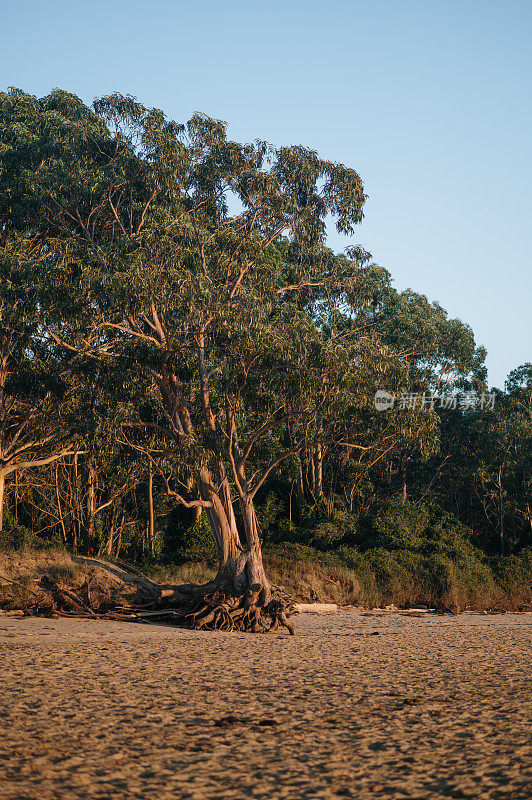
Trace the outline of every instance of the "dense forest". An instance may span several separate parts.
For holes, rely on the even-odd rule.
[[[502,388],[487,387],[484,349],[476,344],[471,328],[419,293],[394,289],[390,275],[358,244],[337,255],[326,244],[327,225],[350,237],[363,217],[365,189],[358,173],[301,146],[275,148],[261,140],[245,145],[227,139],[225,124],[198,113],[182,125],[128,97],[115,94],[95,101],[92,110],[69,92],[57,90],[41,100],[15,88],[0,95],[0,538],[1,548],[64,548],[71,552],[143,564],[199,562],[217,566],[219,580],[237,594],[259,585],[268,601],[268,565],[283,561],[285,574],[302,561],[349,571],[375,600],[500,604],[510,595],[518,608],[530,602],[532,507],[532,364],[516,365]]]

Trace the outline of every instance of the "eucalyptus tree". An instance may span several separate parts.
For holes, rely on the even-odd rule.
[[[455,400],[458,389],[484,390],[486,373],[484,362],[486,354],[485,348],[476,346],[473,330],[461,320],[449,318],[447,312],[436,302],[429,302],[427,298],[409,289],[400,293],[390,288],[383,297],[382,338],[393,350],[403,365],[406,375],[405,385],[397,400],[402,411],[404,424],[402,442],[395,454],[395,470],[400,480],[403,499],[407,496],[408,470],[422,466],[418,463],[439,452],[440,444],[441,415]]]
[[[411,392],[424,393],[439,393],[452,390],[456,384],[472,373],[475,380],[482,380],[487,373],[483,365],[486,353],[483,347],[476,348],[473,330],[459,319],[450,319],[446,311],[436,302],[431,302],[424,296],[409,289],[399,293],[390,288],[383,298],[383,338],[394,350],[404,363],[408,371]]]
[[[511,490],[509,494],[511,513],[517,521],[515,528],[523,530],[522,543],[530,545],[532,541],[532,363],[528,362],[510,372],[505,385],[508,398],[510,445],[507,449]]]
[[[510,547],[532,543],[532,365],[528,362],[509,373],[505,386],[506,392],[497,392],[493,410],[476,423],[478,463],[471,482],[481,496],[486,516],[496,530],[501,556]]]
[[[351,513],[373,505],[389,493],[407,495],[407,482],[413,474],[425,470],[424,463],[439,452],[442,409],[447,395],[472,381],[477,389],[485,373],[483,366],[485,349],[476,347],[473,333],[469,327],[458,319],[449,319],[447,313],[441,306],[410,290],[399,293],[392,287],[389,274],[382,269],[379,280],[375,282],[372,303],[358,311],[358,319],[364,319],[378,337],[382,351],[389,355],[372,374],[360,374],[367,393],[373,396],[377,390],[384,390],[394,397],[394,406],[385,410],[372,407],[353,407],[343,420],[344,439],[357,444],[345,449],[340,459],[333,448],[326,464],[326,481],[337,501]]]
[[[244,145],[228,140],[224,124],[197,113],[185,126],[165,119],[162,112],[142,106],[132,98],[114,95],[96,101],[92,112],[75,97],[59,90],[40,100],[16,90],[0,96],[2,182],[10,187],[0,209],[3,229],[28,238],[37,250],[27,263],[28,277],[38,288],[43,334],[65,353],[113,372],[117,387],[130,387],[144,402],[122,404],[123,418],[117,423],[122,441],[148,459],[177,503],[206,512],[221,563],[213,588],[237,597],[248,593],[256,613],[247,616],[257,629],[261,608],[267,607],[272,593],[262,563],[260,530],[253,499],[270,475],[291,457],[321,442],[330,447],[368,446],[346,440],[341,422],[352,409],[371,403],[360,376],[385,371],[394,358],[362,313],[371,305],[380,273],[357,248],[348,256],[336,256],[325,247],[326,218],[331,215],[339,232],[351,235],[362,218],[365,196],[362,182],[356,171],[324,159],[302,146],[274,148],[261,141]]]

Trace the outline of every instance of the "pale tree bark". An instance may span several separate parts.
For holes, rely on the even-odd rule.
[[[317,443],[315,451],[315,494],[317,498],[321,498],[323,494],[323,451],[321,443]]]
[[[0,473],[0,532],[4,531],[3,530],[4,506],[5,481],[4,475]]]
[[[85,525],[87,537],[88,550],[91,555],[96,553],[96,534],[95,530],[97,478],[96,470],[92,458],[89,458],[87,466],[87,486],[86,509],[86,521]]]
[[[401,490],[402,498],[403,502],[406,502],[408,498],[407,472],[406,466],[404,463],[401,468]]]
[[[153,487],[153,469],[150,461],[148,476],[148,534],[150,545],[151,555],[153,556],[155,552],[155,537],[154,514]]]
[[[67,536],[65,524],[62,511],[59,485],[58,468],[56,462],[55,475],[55,484],[57,505],[58,509],[58,513],[60,520],[64,545],[68,544],[67,543]]]
[[[501,556],[504,556],[505,552],[504,529],[503,496],[503,487],[502,483],[503,465],[501,465],[499,469],[497,478],[498,496],[499,533]]]
[[[303,466],[301,456],[299,453],[298,458],[298,471],[296,483],[296,493],[298,513],[300,517],[301,516],[306,502],[305,497],[305,490],[304,481]]]
[[[191,510],[193,517],[193,523],[196,524],[198,523],[201,517],[203,510],[201,506],[197,506]],[[190,497],[192,496],[195,488],[195,483],[192,477],[190,476],[187,481],[187,491]]]

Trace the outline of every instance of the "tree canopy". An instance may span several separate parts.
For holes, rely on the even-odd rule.
[[[441,455],[441,433],[470,422],[435,407],[434,398],[443,392],[486,391],[483,348],[476,348],[472,329],[414,291],[396,292],[386,271],[359,245],[337,255],[326,246],[326,224],[331,219],[340,233],[351,235],[362,218],[366,193],[358,172],[301,146],[274,147],[261,140],[246,145],[229,140],[225,124],[198,113],[183,125],[127,96],[115,94],[96,100],[92,110],[67,91],[57,90],[40,100],[17,89],[0,95],[0,350],[0,476],[55,464],[57,513],[50,527],[66,538],[64,485],[71,487],[69,530],[76,529],[75,546],[110,554],[127,517],[146,513],[152,552],[156,547],[153,486],[164,509],[177,504],[192,521],[208,520],[219,560],[218,586],[237,594],[257,590],[264,607],[270,600],[270,587],[262,565],[261,544],[265,535],[255,505],[277,481],[296,489],[299,516],[305,506],[341,507],[351,513],[377,498],[384,485],[406,492]],[[529,376],[524,366],[509,377],[508,392],[524,427],[517,437],[530,442],[523,385]],[[376,409],[373,397],[381,388],[396,396],[417,393],[434,399],[413,408]],[[497,451],[514,454],[515,430],[508,445],[497,439]],[[146,512],[139,512],[139,486],[147,490]],[[522,470],[524,450],[514,457]]]

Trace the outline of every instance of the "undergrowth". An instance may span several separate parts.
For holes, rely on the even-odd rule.
[[[421,505],[395,500],[381,506],[377,513],[356,518],[338,514],[333,519],[324,519],[320,509],[309,509],[299,526],[277,518],[275,507],[263,509],[263,550],[267,575],[272,583],[282,586],[299,600],[330,602],[368,607],[392,605],[399,607],[424,605],[430,608],[455,610],[519,610],[532,608],[532,547],[503,557],[490,555],[477,546],[474,532],[435,505]],[[156,581],[175,584],[207,582],[216,575],[216,557],[206,519],[195,525],[176,524],[156,557],[140,557],[126,548],[120,558],[135,564]],[[50,549],[23,530],[4,531],[0,549],[0,601],[11,585],[7,579],[16,579],[19,587],[45,574],[71,583],[80,578],[80,568],[65,551],[57,547]]]

